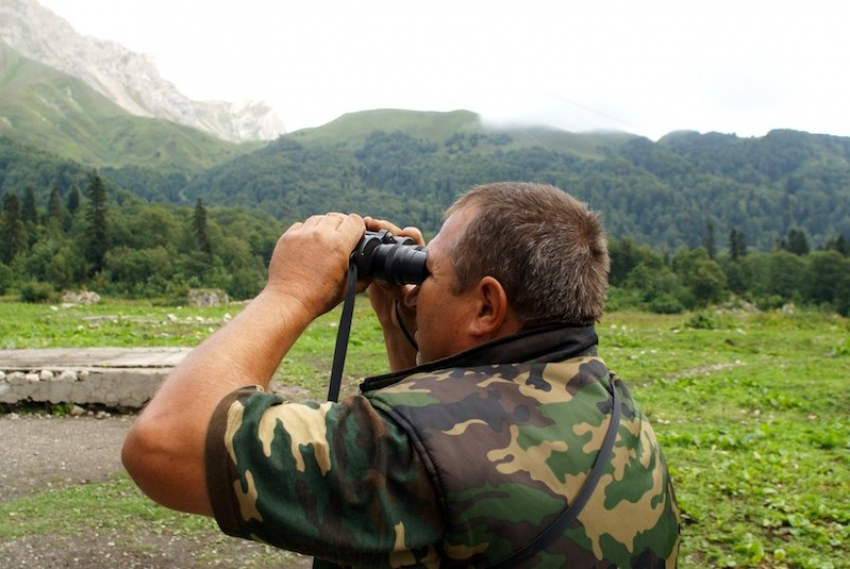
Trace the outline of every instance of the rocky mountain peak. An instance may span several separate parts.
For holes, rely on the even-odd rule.
[[[272,140],[285,132],[282,122],[273,109],[263,102],[232,103],[220,101],[193,101],[178,91],[174,85],[161,77],[152,56],[133,52],[115,42],[84,36],[75,31],[69,23],[33,0],[3,0],[0,4],[0,40],[26,57],[80,79],[133,115],[163,119],[202,130],[222,139],[237,142],[252,140]]]

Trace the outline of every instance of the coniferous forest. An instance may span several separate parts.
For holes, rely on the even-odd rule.
[[[457,113],[423,116],[401,128],[383,130],[374,125],[392,126],[399,116],[388,113],[344,117],[322,128],[292,133],[262,147],[235,151],[215,166],[194,169],[184,165],[115,164],[94,169],[7,139],[0,139],[0,291],[32,300],[53,299],[61,290],[85,288],[107,294],[140,297],[179,296],[192,287],[220,288],[235,298],[249,298],[263,286],[266,261],[280,233],[292,222],[325,211],[353,211],[421,227],[427,236],[437,232],[443,211],[459,193],[476,184],[509,179],[555,184],[600,211],[609,233],[612,266],[609,308],[634,307],[669,313],[732,300],[767,308],[793,303],[823,307],[847,315],[850,303],[850,139],[778,130],[758,139],[717,134],[673,133],[657,142],[621,133],[572,134],[536,129],[491,131]]]

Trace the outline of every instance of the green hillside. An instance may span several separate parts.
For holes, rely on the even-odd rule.
[[[419,225],[427,234],[437,231],[443,209],[460,193],[475,184],[507,180],[534,181],[555,184],[601,211],[610,234],[666,251],[703,244],[709,230],[720,244],[734,231],[743,235],[746,246],[769,251],[793,232],[803,232],[816,248],[840,236],[850,236],[850,139],[780,130],[755,139],[715,133],[674,132],[657,142],[619,132],[572,133],[541,127],[496,128],[483,122],[476,113],[460,110],[446,113],[385,109],[347,114],[321,127],[296,131],[271,143],[237,146],[164,121],[133,118],[78,81],[22,57],[0,45],[0,134],[9,137],[0,147],[0,153],[13,153],[14,159],[0,163],[0,191],[22,191],[30,184],[44,200],[54,184],[64,195],[69,186],[56,171],[86,172],[95,166],[114,186],[151,201],[190,206],[199,197],[212,206],[235,206],[267,212],[286,222],[335,209],[390,218],[404,225]],[[32,164],[12,141],[38,149]],[[57,156],[75,166],[57,166],[44,152]]]
[[[242,146],[222,141],[196,130],[166,121],[132,116],[77,79],[25,58],[0,41],[0,135],[93,167],[119,167],[130,165],[189,173],[197,172],[257,147],[257,145]]]
[[[11,193],[21,194],[28,188],[33,188],[36,194],[46,202],[47,196],[54,187],[61,189],[64,195],[69,188],[74,185],[81,187],[88,181],[89,172],[80,164],[30,146],[18,143],[4,136],[0,136],[0,196]]]
[[[617,147],[636,136],[620,132],[600,132],[579,134],[545,127],[526,127],[498,128],[486,125],[478,114],[464,110],[448,112],[433,112],[392,109],[379,109],[346,114],[320,127],[300,130],[286,136],[290,139],[307,146],[341,144],[350,149],[359,149],[374,131],[392,132],[399,131],[413,137],[436,144],[459,145],[469,142],[478,152],[486,154],[498,148],[543,147],[576,154],[590,158],[601,158],[605,148]]]
[[[478,116],[474,113],[460,110],[448,113],[434,112],[423,112],[393,109],[381,109],[346,114],[320,127],[300,130],[286,136],[304,145],[330,145],[341,143],[350,148],[359,148],[373,130],[401,131],[415,137],[434,142],[442,141],[456,133],[477,132],[481,129]]]
[[[722,243],[732,230],[743,233],[747,246],[769,251],[791,231],[803,231],[817,245],[850,232],[850,139],[779,130],[759,138],[740,138],[733,135],[674,133],[656,143],[640,137],[616,133],[575,134],[541,129],[487,129],[472,112],[418,113],[407,111],[372,111],[345,116],[325,126],[288,135],[262,149],[206,171],[186,185],[185,199],[203,198],[211,203],[257,207],[289,221],[329,210],[345,210],[392,218],[403,224],[419,225],[429,233],[437,230],[441,212],[460,193],[474,184],[503,180],[535,181],[556,184],[602,212],[610,233],[672,252],[681,245],[693,247],[703,243],[709,225]]]

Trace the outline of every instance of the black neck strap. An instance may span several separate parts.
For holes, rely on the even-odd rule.
[[[347,290],[337,335],[329,386],[327,400],[334,402],[338,401],[342,377],[353,316],[353,311],[356,295],[357,269],[356,263],[350,263],[347,275]]]
[[[357,268],[355,263],[350,263],[347,277],[346,294],[336,340],[334,355],[327,397],[328,401],[334,402],[338,401],[347,350],[348,341],[353,317],[353,311],[356,295]],[[338,567],[340,566],[335,564],[315,557],[312,565],[313,569],[320,569]]]

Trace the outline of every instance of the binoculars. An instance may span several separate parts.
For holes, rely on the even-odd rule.
[[[356,265],[358,272],[358,278],[366,278],[377,279],[393,285],[413,284],[417,285],[422,283],[429,273],[426,267],[427,254],[423,247],[416,245],[415,241],[408,237],[396,237],[386,230],[376,232],[366,231],[350,256],[350,263]]]

